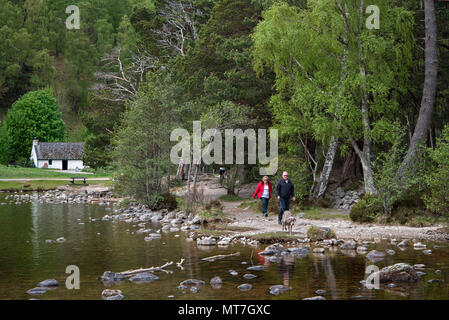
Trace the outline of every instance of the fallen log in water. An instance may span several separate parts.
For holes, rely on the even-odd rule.
[[[202,259],[200,260],[207,261],[211,261],[211,262],[228,257],[235,256],[239,256],[240,254],[240,252],[235,252],[237,253],[234,253],[226,255],[219,255],[208,257]]]

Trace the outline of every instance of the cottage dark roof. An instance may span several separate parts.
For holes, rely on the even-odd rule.
[[[43,159],[72,160],[81,160],[83,156],[83,142],[38,142],[39,143],[35,146],[36,150],[37,159]]]

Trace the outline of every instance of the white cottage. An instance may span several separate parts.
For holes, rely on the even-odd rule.
[[[33,144],[30,158],[34,163],[35,167],[40,168],[45,168],[67,170],[76,170],[77,168],[80,170],[84,168],[82,159],[83,157],[83,143],[79,142],[40,142],[37,140],[33,140]]]

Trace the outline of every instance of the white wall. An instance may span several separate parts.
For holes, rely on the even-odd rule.
[[[82,160],[68,160],[68,170],[74,170],[78,167],[79,171],[80,170],[84,168]]]
[[[32,159],[35,166],[36,167],[38,167],[38,162],[37,157],[34,146],[33,145],[31,154],[30,159]]]
[[[39,160],[38,163],[38,168],[43,168],[45,167],[45,163],[47,163],[49,170],[50,169],[62,169],[62,160],[52,160],[52,165],[49,165],[48,163],[50,162],[47,160]]]

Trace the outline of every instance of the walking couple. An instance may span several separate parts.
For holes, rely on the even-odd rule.
[[[278,217],[278,223],[281,224],[283,212],[290,209],[290,200],[296,201],[294,194],[294,185],[288,177],[288,173],[283,171],[282,178],[278,182],[275,189],[277,198],[278,198],[280,206]],[[262,204],[262,213],[264,217],[267,217],[268,215],[267,211],[269,199],[271,198],[272,189],[271,184],[267,176],[264,176],[261,181],[258,185],[253,195],[253,199],[257,196],[261,200]]]

